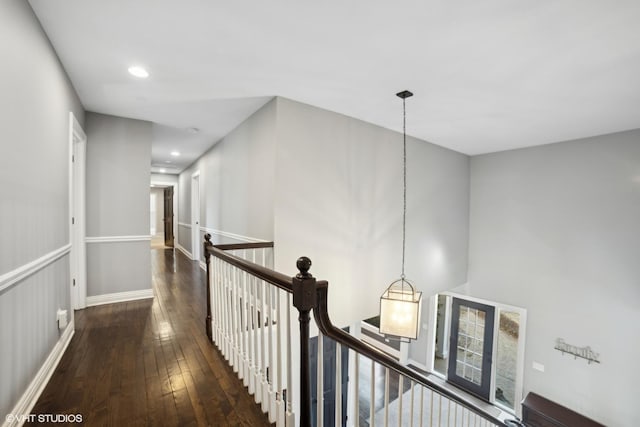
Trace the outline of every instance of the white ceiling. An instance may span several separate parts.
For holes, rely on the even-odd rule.
[[[268,1],[146,0],[29,0],[57,52],[87,110],[155,122],[152,164],[172,162],[178,172],[274,96],[282,96],[401,131],[401,102],[394,93],[407,88],[416,94],[407,101],[407,130],[410,135],[471,155],[530,146],[626,130],[640,127],[640,2],[636,0],[456,0],[409,0],[394,2],[383,0]],[[129,76],[126,69],[135,63],[146,66],[152,76],[142,81]],[[177,159],[168,154],[174,148],[183,154]],[[194,127],[201,131],[193,134],[186,129]]]

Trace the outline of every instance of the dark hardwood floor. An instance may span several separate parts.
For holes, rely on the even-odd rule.
[[[32,414],[81,414],[85,426],[270,426],[268,420],[221,355],[205,335],[205,274],[198,266],[178,251],[155,249],[151,254],[153,283],[156,295],[154,299],[92,307],[75,312],[75,335],[50,381],[33,410]]]

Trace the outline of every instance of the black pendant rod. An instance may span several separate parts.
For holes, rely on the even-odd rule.
[[[412,92],[406,90],[395,94],[403,100],[403,215],[402,238],[402,270],[401,277],[404,287],[405,271],[405,258],[406,236],[406,204],[407,182],[407,161],[406,138],[406,98],[413,96]]]

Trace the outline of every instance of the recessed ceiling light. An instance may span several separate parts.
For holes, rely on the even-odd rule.
[[[139,78],[147,78],[149,75],[148,71],[144,68],[139,66],[132,66],[128,68],[128,72],[132,75]]]
[[[160,169],[159,172],[162,173],[166,173],[166,169],[162,168],[164,169]]]
[[[180,156],[180,152],[176,151],[172,151],[170,154],[175,157],[176,157]]]

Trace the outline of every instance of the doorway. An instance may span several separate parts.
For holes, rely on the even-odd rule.
[[[70,255],[70,299],[70,306],[75,310],[86,308],[86,244],[85,239],[86,233],[85,216],[85,183],[86,145],[87,137],[73,113],[69,112],[69,118],[69,193],[70,233],[71,250]]]
[[[166,247],[172,248],[174,247],[173,216],[174,218],[173,205],[173,197],[174,199],[173,187],[165,187],[164,190],[164,207],[163,211],[164,213],[163,217],[164,233],[164,243]]]
[[[192,175],[191,196],[191,217],[192,221],[191,226],[192,259],[195,260],[200,261],[200,248],[201,244],[200,229],[200,172],[198,171]]]
[[[494,307],[476,302],[453,298],[452,305],[452,317],[449,350],[448,381],[456,384],[486,401],[490,400],[493,347]]]
[[[323,335],[322,340],[323,368],[322,366],[323,388],[322,392],[323,410],[322,417],[323,423],[323,427],[338,427],[335,422],[336,406],[336,361],[337,347],[335,341]],[[311,410],[312,425],[316,425],[318,418],[317,410],[318,402],[317,372],[318,346],[318,337],[316,336],[311,338],[309,342],[310,366]],[[341,386],[342,394],[341,398],[342,418],[342,427],[346,427],[347,419],[349,357],[349,350],[346,346],[341,346]],[[348,332],[349,326],[343,329]]]
[[[157,184],[151,184],[150,195],[150,221],[151,249],[173,249],[174,245],[174,187],[171,185]]]

